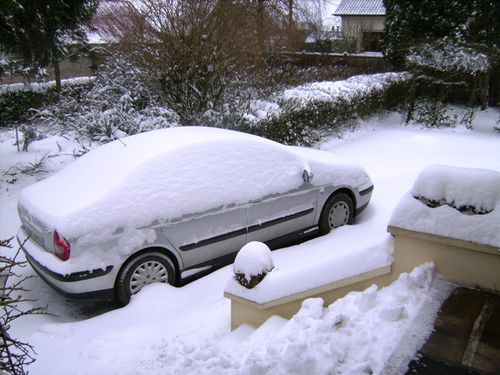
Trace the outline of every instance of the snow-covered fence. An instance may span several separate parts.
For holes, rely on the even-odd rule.
[[[495,171],[441,166],[430,166],[423,170],[415,182],[412,191],[403,196],[394,211],[389,223],[388,231],[395,236],[395,268],[404,272],[425,261],[435,261],[438,272],[449,280],[461,284],[476,286],[500,292],[500,173]]]

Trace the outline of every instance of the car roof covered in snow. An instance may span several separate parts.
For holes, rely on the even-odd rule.
[[[249,175],[259,174],[266,159],[277,157],[276,153],[283,155],[284,146],[262,138],[243,133],[207,127],[179,127],[146,132],[114,141],[89,152],[59,172],[44,180],[25,188],[20,194],[19,203],[50,227],[54,227],[70,236],[77,235],[78,228],[94,229],[127,220],[130,225],[148,225],[140,217],[139,211],[154,214],[157,209],[163,209],[162,216],[168,219],[188,213],[192,210],[196,212],[222,205],[241,196],[244,200],[247,192],[242,186],[224,197],[222,185],[228,180],[222,177],[230,170],[234,173],[236,169],[247,169]],[[297,157],[282,159],[281,168],[276,168],[276,174],[289,174],[291,169],[297,169],[297,176],[279,186],[279,180],[263,184],[264,178],[259,182],[261,191],[250,192],[250,200],[257,194],[277,193],[291,186],[299,186],[301,162]],[[253,166],[241,160],[241,152],[251,149],[250,145],[259,149],[261,160],[254,158]],[[206,196],[198,194],[204,189]],[[262,149],[270,149],[268,155]],[[239,186],[246,181],[237,181]],[[226,190],[235,190],[233,185]]]

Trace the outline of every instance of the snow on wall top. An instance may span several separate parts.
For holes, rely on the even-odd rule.
[[[386,13],[385,7],[382,0],[342,0],[334,13],[335,16],[352,15],[385,15]]]
[[[500,248],[500,173],[492,170],[474,169],[434,165],[423,170],[417,178],[411,191],[403,196],[393,212],[389,225],[405,229],[463,240]]]

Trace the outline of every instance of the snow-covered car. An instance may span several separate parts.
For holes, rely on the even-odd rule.
[[[113,297],[123,304],[146,285],[155,282],[181,283],[195,275],[231,262],[240,248],[250,241],[262,241],[274,248],[291,240],[329,232],[333,228],[350,223],[368,205],[374,185],[363,168],[329,153],[311,149],[287,146],[252,135],[226,130],[203,127],[179,127],[148,132],[120,139],[102,146],[86,154],[59,172],[22,190],[19,197],[18,209],[22,224],[17,236],[28,260],[41,278],[64,295],[84,298]]]

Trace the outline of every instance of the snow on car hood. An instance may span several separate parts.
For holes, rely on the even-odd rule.
[[[88,233],[104,234],[122,227],[138,228],[150,225],[154,221],[164,222],[181,217],[186,214],[199,213],[229,204],[242,204],[268,195],[282,193],[303,185],[302,172],[310,167],[299,152],[291,152],[289,147],[252,135],[226,130],[203,127],[180,127],[152,131],[121,139],[105,145],[85,155],[58,173],[23,190],[19,198],[19,204],[50,226],[55,228],[68,238],[76,238]],[[314,176],[313,183],[321,182],[322,178]],[[352,173],[352,182],[357,182],[356,173]]]

